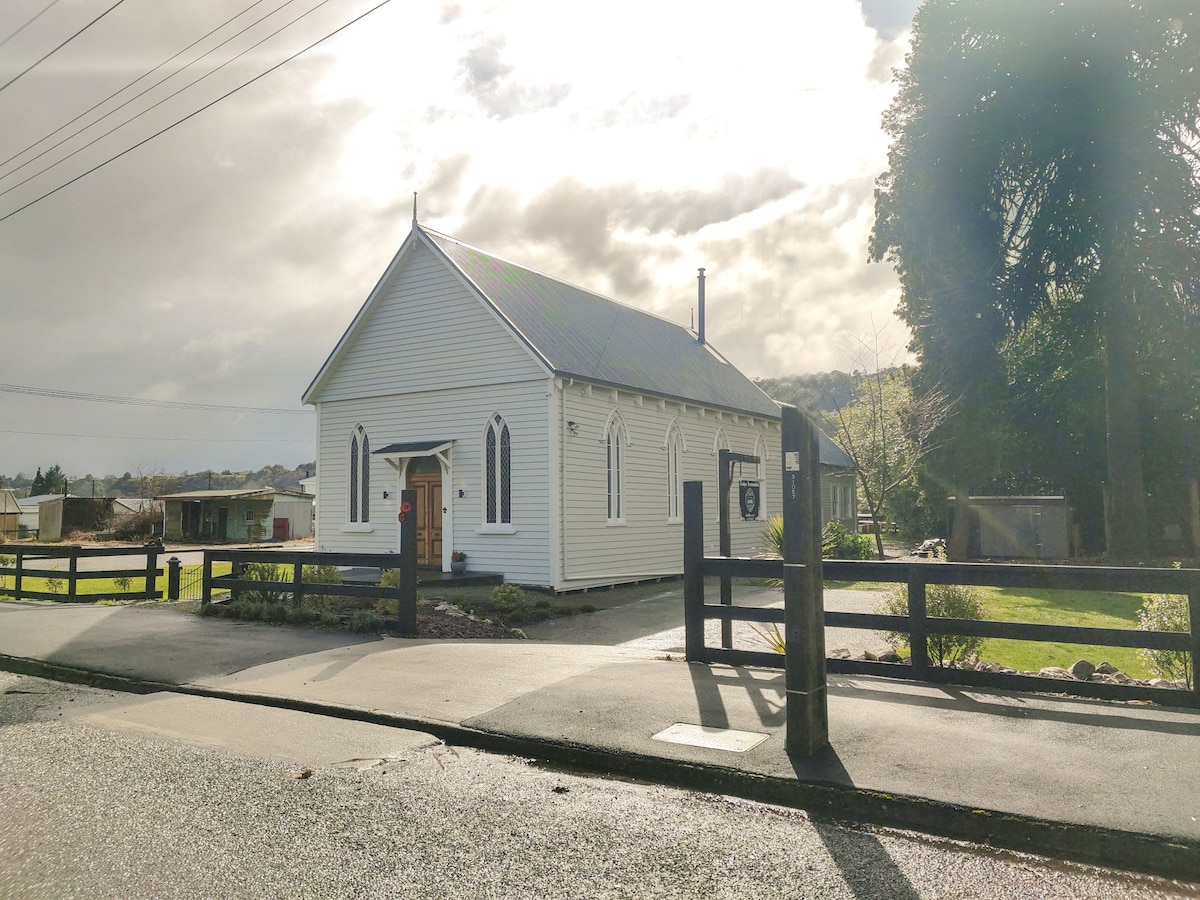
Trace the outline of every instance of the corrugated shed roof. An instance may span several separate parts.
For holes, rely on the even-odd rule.
[[[780,407],[749,379],[708,346],[699,344],[694,334],[682,326],[484,252],[445,235],[419,227],[420,232],[452,263],[555,373],[777,419]]]

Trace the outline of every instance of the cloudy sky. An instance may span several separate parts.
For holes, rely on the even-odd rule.
[[[579,4],[550,0],[426,3],[332,0],[4,0],[0,7],[0,206],[0,476],[60,463],[69,475],[247,468],[312,460],[314,419],[298,399],[410,229],[414,190],[422,223],[503,256],[688,325],[694,305],[696,267],[707,267],[708,338],[750,376],[775,376],[845,367],[845,341],[891,321],[899,290],[891,267],[866,263],[874,180],[887,164],[881,116],[893,94],[892,69],[903,64],[915,0],[751,0],[736,5],[665,0]],[[220,98],[359,16],[364,18],[224,99]],[[47,391],[150,401],[141,405],[46,395]],[[893,324],[893,343],[902,347],[907,336]],[[169,404],[202,404],[225,409],[184,409]]]

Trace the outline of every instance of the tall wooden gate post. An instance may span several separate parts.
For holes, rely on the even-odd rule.
[[[729,558],[732,554],[730,495],[732,476],[731,455],[729,450],[722,448],[718,452],[719,530],[719,552],[722,557]],[[725,606],[732,606],[732,579],[727,573],[720,576],[720,603]],[[727,618],[721,621],[721,646],[725,649],[733,648],[732,633],[732,620]]]
[[[686,481],[683,486],[684,536],[683,558],[684,562],[684,583],[685,657],[688,662],[707,662],[705,651],[704,584],[702,570],[704,551],[703,483],[699,481]]]
[[[417,629],[416,614],[416,599],[418,579],[417,568],[417,534],[419,526],[417,508],[417,490],[404,488],[401,492],[401,507],[404,517],[401,523],[400,548],[400,588],[403,593],[398,602],[397,613],[401,634],[415,634]]]
[[[787,710],[785,747],[789,754],[812,756],[828,744],[828,723],[821,544],[821,518],[818,439],[815,424],[795,407],[784,406],[782,410],[783,523],[786,695]]]

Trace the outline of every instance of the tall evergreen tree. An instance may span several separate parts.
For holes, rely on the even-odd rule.
[[[1106,525],[1110,554],[1130,558],[1146,556],[1143,428],[1161,414],[1143,403],[1179,374],[1160,364],[1163,354],[1200,346],[1195,290],[1200,273],[1200,12],[1185,0],[1065,0],[1051,5],[1040,0],[926,0],[914,21],[913,49],[885,124],[893,138],[888,171],[880,180],[871,255],[894,262],[904,291],[899,314],[911,326],[924,377],[938,380],[960,403],[946,443],[945,475],[963,489],[997,469],[1007,441],[1024,439],[1009,416],[1014,384],[1028,376],[1016,368],[1035,348],[1042,358],[1058,349],[1055,371],[1070,374],[1079,359],[1095,358],[1103,386],[1106,435]]]

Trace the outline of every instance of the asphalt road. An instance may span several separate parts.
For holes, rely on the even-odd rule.
[[[1063,898],[1195,896],[1196,888],[905,833],[817,821],[802,812],[692,792],[546,769],[520,759],[450,748],[424,735],[241,705],[168,696],[134,697],[0,673],[0,896],[7,898],[270,897],[581,897],[1026,898]]]

